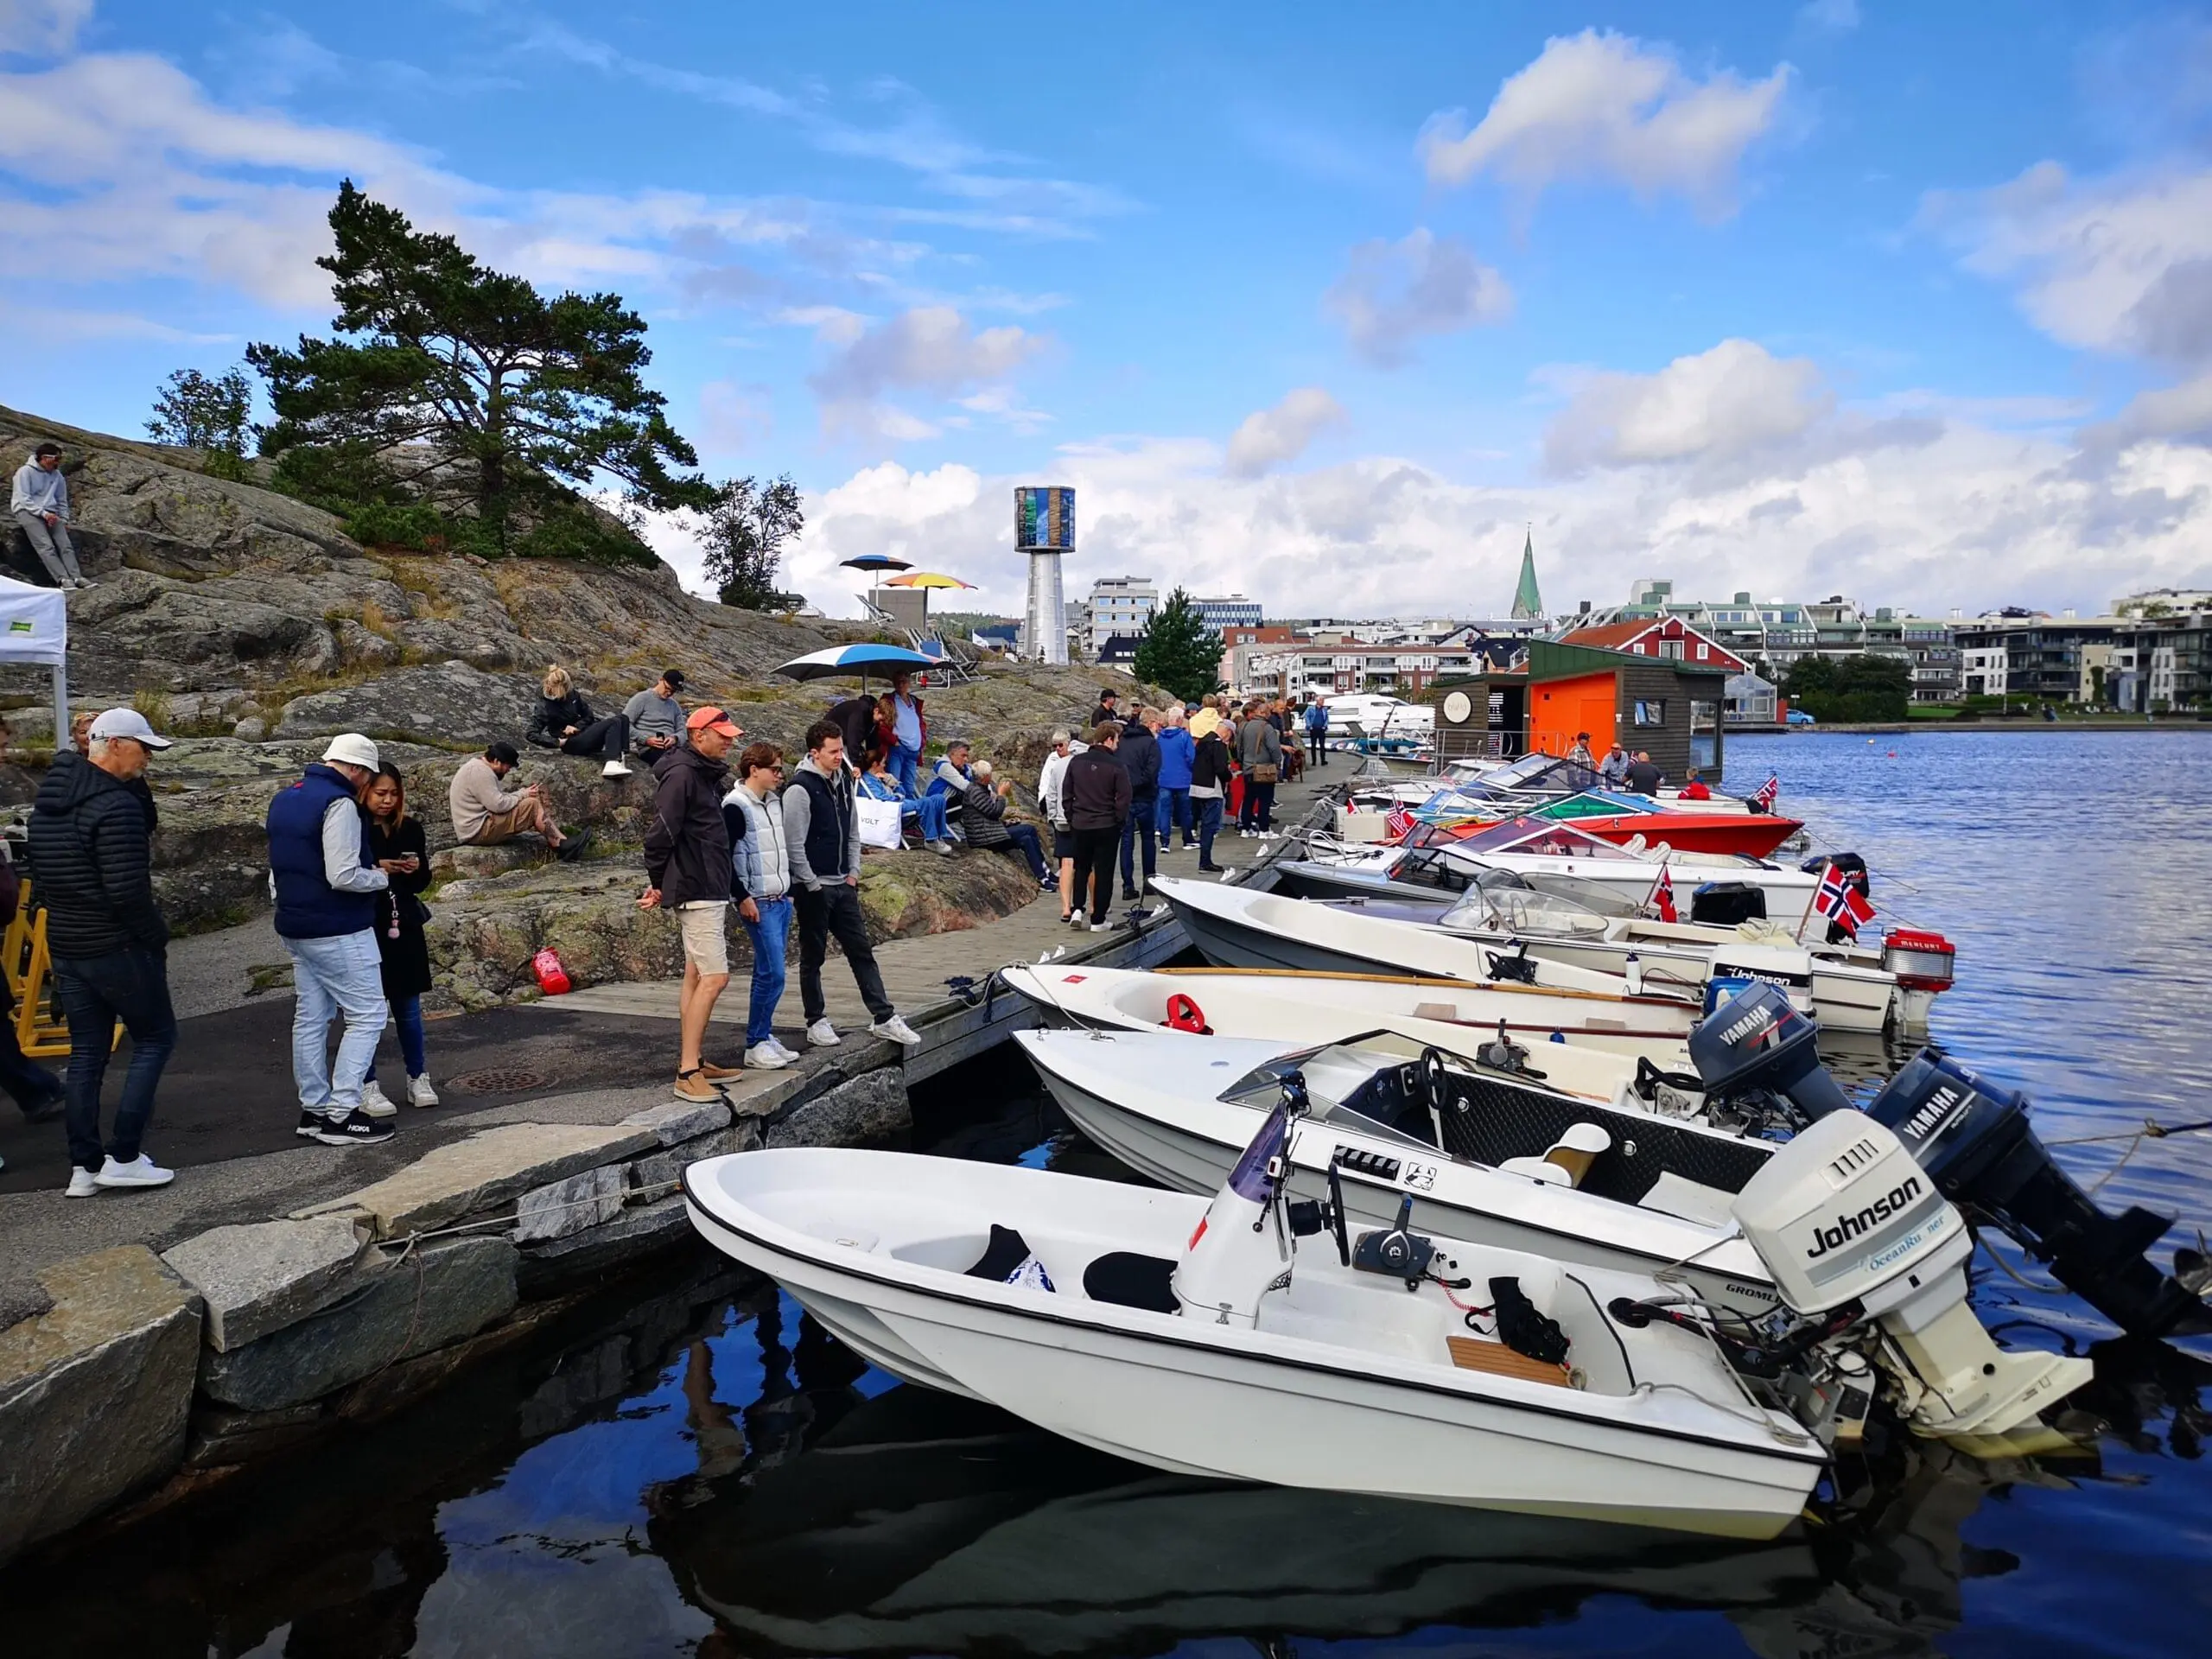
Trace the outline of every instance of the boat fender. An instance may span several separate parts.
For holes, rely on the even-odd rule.
[[[1166,1026],[1171,1029],[1198,1034],[1213,1034],[1213,1029],[1206,1021],[1200,1007],[1187,994],[1179,992],[1171,995],[1167,1000]]]
[[[1526,1357],[1548,1363],[1564,1363],[1571,1345],[1561,1327],[1535,1307],[1514,1277],[1497,1277],[1488,1281],[1495,1312],[1497,1338],[1508,1347]]]

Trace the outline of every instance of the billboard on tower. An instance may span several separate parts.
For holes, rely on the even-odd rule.
[[[1075,543],[1075,490],[1066,486],[1017,486],[1015,493],[1017,550],[1065,552],[1072,550]]]

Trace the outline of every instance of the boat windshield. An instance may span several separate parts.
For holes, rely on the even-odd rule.
[[[1466,931],[1503,931],[1553,938],[1602,938],[1608,920],[1568,899],[1522,884],[1509,887],[1477,881],[1440,918],[1443,927]]]
[[[1489,827],[1455,842],[1459,849],[1480,854],[1512,853],[1620,860],[1634,858],[1634,855],[1567,823],[1529,815]]]
[[[1423,1046],[1395,1032],[1382,1030],[1279,1056],[1255,1068],[1217,1097],[1224,1102],[1271,1111],[1280,1098],[1282,1078],[1294,1070],[1305,1077],[1313,1119],[1428,1147],[1437,1147],[1434,1125],[1416,1081]]]

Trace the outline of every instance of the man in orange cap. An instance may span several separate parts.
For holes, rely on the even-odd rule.
[[[728,788],[729,771],[724,758],[744,733],[719,707],[705,706],[692,711],[686,721],[688,741],[655,761],[655,815],[643,843],[650,884],[638,904],[674,911],[680,922],[686,963],[680,1001],[680,1060],[673,1093],[678,1100],[707,1103],[720,1097],[714,1081],[738,1076],[738,1068],[712,1065],[702,1057],[704,1037],[713,1008],[728,981],[729,970],[726,927],[732,892],[732,842],[721,803]]]

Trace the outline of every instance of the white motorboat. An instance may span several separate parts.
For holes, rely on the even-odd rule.
[[[1166,1028],[1276,1040],[1305,1047],[1385,1027],[1455,1053],[1471,1054],[1501,1033],[1523,1045],[1537,1043],[1555,1082],[1572,1071],[1571,1091],[1608,1099],[1619,1094],[1618,1077],[1635,1074],[1637,1058],[1675,1074],[1691,1069],[1683,1041],[1696,1015],[1684,1005],[1628,1003],[1622,998],[1506,984],[1473,986],[1457,981],[1342,976],[1274,969],[1111,969],[1084,964],[1017,964],[1001,970],[1001,981],[1034,1005],[1048,1024],[1143,1030]]]
[[[1590,937],[1567,942],[1500,931],[1465,932],[1341,906],[1294,899],[1243,886],[1157,877],[1152,889],[1171,906],[1194,945],[1212,963],[1225,967],[1278,967],[1346,974],[1378,973],[1459,979],[1478,984],[1522,977],[1541,988],[1573,988],[1673,1001],[1702,1012],[1708,982],[1717,980],[1758,981],[1781,986],[1803,1013],[1815,1010],[1814,962],[1804,947],[1738,939],[1700,949],[1656,943],[1648,951],[1605,936],[1602,924]],[[1838,1030],[1880,1032],[1892,1016],[1896,979],[1838,974],[1832,977]]]
[[[774,1148],[694,1162],[682,1177],[690,1220],[717,1249],[777,1278],[817,1319],[870,1362],[904,1378],[983,1400],[1078,1442],[1174,1472],[1751,1536],[1772,1536],[1794,1519],[1826,1465],[1828,1440],[1854,1436],[1878,1385],[1919,1431],[2005,1433],[2088,1378],[2088,1361],[1998,1351],[1964,1300],[1968,1230],[1886,1129],[1840,1116],[1822,1122],[1783,1152],[1737,1205],[1745,1235],[1783,1262],[1789,1315],[1750,1339],[1686,1306],[1656,1280],[1416,1233],[1403,1218],[1355,1239],[1342,1207],[1292,1201],[1287,1179],[1300,1138],[1332,1132],[1304,1120],[1297,1090],[1287,1088],[1211,1200],[1024,1168],[837,1148]],[[1864,1218],[1849,1243],[1825,1243],[1836,1211]]]
[[[1621,981],[1608,974],[1528,959],[1525,953],[1292,899],[1252,887],[1160,876],[1147,887],[1173,907],[1194,945],[1216,966],[1289,969],[1328,973],[1453,979],[1473,984],[1512,982],[1548,990],[1583,991],[1609,997],[1624,995]],[[1647,992],[1628,991],[1626,1000],[1639,1006],[1682,1005],[1696,1010],[1701,1000],[1694,989],[1659,985]]]
[[[1218,1186],[1292,1072],[1302,1074],[1322,1136],[1303,1139],[1293,1184],[1301,1197],[1324,1197],[1334,1160],[1351,1215],[1369,1222],[1388,1221],[1410,1196],[1415,1225],[1476,1243],[1546,1254],[1566,1264],[1650,1274],[1669,1269],[1708,1301],[1749,1316],[1772,1312],[1776,1291],[1764,1263],[1732,1230],[1727,1206],[1770,1159],[1776,1144],[1688,1119],[1555,1094],[1541,1081],[1458,1061],[1433,1066],[1419,1045],[1395,1033],[1369,1033],[1347,1041],[1292,1049],[1275,1040],[1217,1038],[1199,1043],[1170,1032],[1039,1030],[1014,1036],[1056,1102],[1085,1136],[1136,1173],[1188,1193]],[[1610,1143],[1605,1155],[1587,1160],[1578,1184],[1556,1184],[1541,1160],[1581,1125],[1598,1128]]]
[[[1373,693],[1348,693],[1321,698],[1329,713],[1331,738],[1363,738],[1372,741],[1410,740],[1421,745],[1433,741],[1435,710],[1429,706],[1410,703],[1392,696]]]

